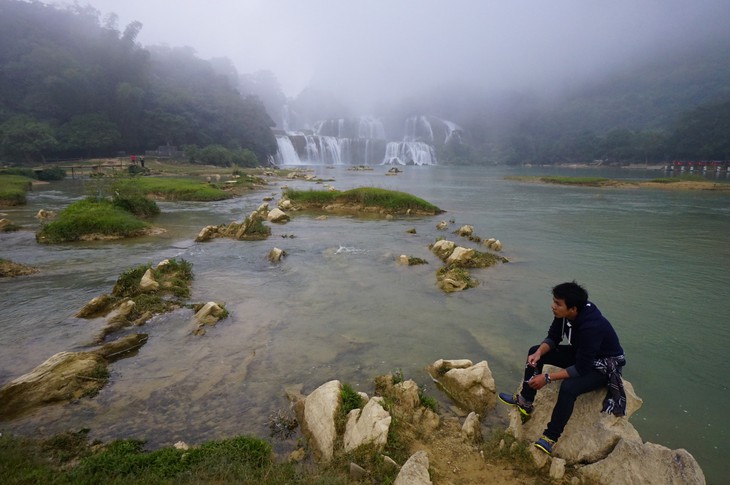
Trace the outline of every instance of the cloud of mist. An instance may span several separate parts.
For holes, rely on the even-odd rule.
[[[487,90],[541,90],[594,78],[616,69],[705,38],[716,37],[729,30],[730,3],[725,0],[621,0],[606,2],[579,0],[539,0],[509,1],[466,0],[450,2],[431,0],[370,0],[364,3],[335,0],[85,0],[105,16],[112,12],[119,15],[119,29],[136,19],[145,25],[137,40],[144,45],[192,46],[201,58],[228,57],[241,73],[269,70],[275,74],[287,96],[296,96],[307,84],[330,90],[344,100],[357,101],[364,107],[374,99],[388,100],[445,85],[477,86]]]

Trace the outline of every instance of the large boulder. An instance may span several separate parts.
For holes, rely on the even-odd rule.
[[[451,265],[462,266],[467,265],[469,261],[473,258],[476,252],[474,249],[458,246],[453,249],[452,253],[448,256],[445,262],[447,265]]]
[[[341,384],[339,380],[332,380],[320,386],[307,396],[304,402],[304,408],[302,424],[302,431],[307,438],[311,449],[316,460],[322,462],[328,462],[332,459],[334,452],[334,445],[337,435],[335,420],[341,406]]]
[[[624,379],[623,381],[627,397],[627,407],[626,416],[620,417],[601,412],[602,404],[607,392],[605,388],[581,395],[576,401],[574,410],[561,438],[556,445],[554,454],[566,460],[567,464],[594,463],[606,457],[621,439],[631,442],[642,443],[641,437],[628,419],[640,408],[643,402],[635,393],[632,384]],[[534,442],[541,436],[550,419],[553,408],[557,400],[558,393],[562,380],[546,386],[538,392],[534,403],[535,408],[529,420],[523,424],[519,412],[515,409],[510,410],[510,425],[509,430],[516,438]],[[544,372],[557,372],[558,368],[545,365]]]
[[[139,284],[141,291],[146,292],[155,292],[160,288],[160,284],[155,280],[153,272],[149,267],[142,277]]]
[[[657,444],[649,443],[643,443],[621,439],[611,453],[605,459],[580,468],[579,472],[581,476],[601,484],[622,485],[631,485],[639,483],[647,485],[664,485],[668,484],[683,485],[702,485],[706,483],[704,475],[699,465],[692,455],[683,449],[673,450]]]
[[[394,485],[432,485],[428,469],[430,465],[426,451],[418,451],[411,456],[402,467],[394,482]]]
[[[102,315],[106,315],[110,310],[115,301],[114,297],[108,294],[104,294],[93,298],[75,315],[78,318],[91,318]]]
[[[465,290],[478,284],[478,281],[472,278],[469,271],[458,267],[445,267],[438,271],[436,277],[438,287],[446,293],[451,293]]]
[[[55,402],[77,399],[87,394],[97,391],[104,383],[92,377],[97,374],[97,368],[105,368],[106,362],[102,356],[91,352],[72,352],[64,351],[54,355],[30,372],[15,379],[0,389],[0,419],[9,419],[25,411],[29,411],[43,405]]]
[[[201,229],[195,240],[197,242],[206,242],[213,238],[217,236],[219,232],[219,227],[214,225],[208,225]]]
[[[466,237],[472,236],[474,230],[472,225],[462,225],[456,232],[459,236]]]
[[[383,399],[380,397],[372,397],[362,409],[354,409],[348,414],[344,436],[343,440],[344,444],[344,450],[348,452],[355,449],[364,444],[372,444],[378,449],[382,449],[387,442],[387,438],[392,417],[381,405]]]
[[[277,223],[281,223],[288,222],[290,219],[289,215],[288,215],[279,208],[275,208],[268,212],[267,219],[271,222]]]
[[[136,305],[133,299],[127,298],[116,304],[111,312],[106,317],[108,323],[113,323],[123,321],[127,321],[131,313],[133,312]]]
[[[60,352],[49,358],[30,372],[17,378],[0,388],[0,420],[9,419],[47,404],[68,401],[92,395],[99,391],[107,382],[107,367],[110,362],[129,356],[147,341],[147,334],[132,334],[88,352]]]
[[[286,255],[285,251],[279,248],[274,247],[270,251],[267,257],[269,261],[273,263],[277,263],[281,261],[282,258]]]
[[[443,239],[435,242],[431,247],[431,251],[438,257],[442,260],[446,260],[451,254],[456,246],[456,245],[453,241],[443,240]]]
[[[219,321],[227,316],[228,314],[224,304],[210,301],[197,308],[194,316],[195,330],[193,330],[193,334],[201,336],[205,334],[204,326],[213,326]]]
[[[490,368],[485,360],[473,365],[470,360],[449,360],[439,359],[431,365],[427,369],[432,378],[456,403],[459,407],[468,412],[475,412],[482,416],[496,405],[496,387]]]

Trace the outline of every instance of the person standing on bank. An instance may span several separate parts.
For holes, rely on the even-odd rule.
[[[506,404],[517,407],[523,415],[528,416],[533,412],[533,401],[538,390],[554,381],[563,381],[550,420],[541,438],[534,443],[537,448],[550,455],[556,442],[562,433],[573,411],[576,398],[582,394],[608,386],[608,392],[601,411],[621,416],[626,414],[626,398],[621,377],[621,371],[626,362],[618,337],[613,327],[594,304],[588,301],[588,292],[574,281],[556,285],[552,290],[552,310],[554,317],[546,338],[539,344],[529,349],[522,387],[518,394],[499,393],[499,399]],[[563,369],[549,374],[542,372],[546,363]],[[560,345],[564,339],[568,345]]]

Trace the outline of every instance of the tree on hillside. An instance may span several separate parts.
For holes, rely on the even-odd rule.
[[[92,113],[73,117],[70,121],[59,128],[58,137],[63,150],[75,155],[92,156],[111,151],[120,144],[121,136],[115,123],[111,122],[104,114]]]
[[[669,148],[676,158],[685,159],[714,160],[730,160],[730,101],[726,102],[707,104],[689,112],[680,118],[675,129],[667,143]]]
[[[3,150],[6,155],[22,159],[51,154],[56,156],[83,155],[108,156],[121,150],[135,152],[160,146],[185,144],[235,146],[253,151],[258,159],[265,160],[276,151],[276,141],[270,129],[273,123],[260,102],[244,99],[237,90],[238,74],[228,59],[206,61],[198,58],[191,48],[144,48],[138,44],[137,37],[143,26],[136,20],[119,31],[117,15],[109,15],[102,24],[99,12],[92,7],[76,4],[65,7],[50,6],[36,1],[0,0],[0,125],[22,114],[30,118],[16,120],[7,126],[8,133]],[[30,146],[19,133],[28,134],[34,130],[47,133]],[[55,130],[61,143],[53,142]]]
[[[45,155],[58,145],[51,128],[48,124],[35,120],[25,115],[21,115],[11,118],[0,126],[0,150],[10,161],[21,162],[45,161]]]

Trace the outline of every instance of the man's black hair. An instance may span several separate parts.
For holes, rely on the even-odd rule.
[[[584,308],[588,300],[588,293],[584,288],[574,281],[559,284],[552,288],[552,293],[554,298],[564,300],[568,309],[575,307],[577,308],[579,312]]]

